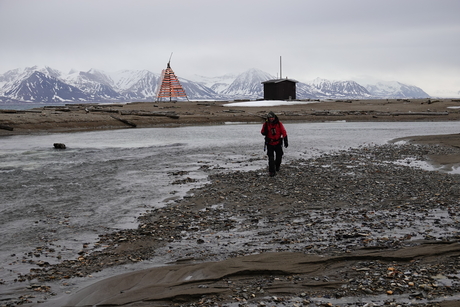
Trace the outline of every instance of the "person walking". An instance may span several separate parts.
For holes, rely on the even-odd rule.
[[[288,138],[286,130],[283,124],[279,120],[274,112],[270,111],[267,116],[267,118],[262,127],[261,134],[265,136],[265,144],[267,151],[269,169],[269,173],[270,177],[275,176],[277,171],[279,171],[282,160],[283,152],[283,142],[286,149],[288,146]]]

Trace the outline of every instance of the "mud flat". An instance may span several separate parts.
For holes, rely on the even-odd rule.
[[[0,135],[43,133],[98,130],[119,129],[131,129],[151,127],[162,127],[188,125],[221,124],[227,122],[261,122],[263,116],[271,109],[278,114],[281,120],[285,122],[316,122],[342,120],[353,121],[460,121],[460,99],[386,99],[384,100],[342,100],[320,101],[311,100],[297,101],[290,105],[267,107],[256,106],[258,102],[253,101],[253,107],[235,105],[234,102],[212,101],[168,102],[135,102],[124,104],[69,104],[63,107],[46,106],[38,109],[17,111],[13,110],[0,110]]]
[[[450,139],[451,145],[402,144],[364,147],[346,150],[309,159],[301,159],[284,166],[276,177],[268,178],[265,170],[224,173],[209,169],[211,183],[191,191],[190,195],[139,217],[139,228],[100,235],[100,239],[95,248],[84,248],[77,259],[64,261],[53,265],[42,264],[28,274],[17,277],[24,281],[31,280],[45,293],[22,300],[47,302],[47,306],[91,306],[95,305],[146,306],[450,306],[460,305],[460,247],[459,240],[460,175],[438,171],[430,171],[417,167],[414,161],[434,161],[437,157],[460,156],[458,136],[437,136]],[[70,284],[73,277],[86,277],[105,268],[142,262],[157,257],[166,260],[162,266],[110,277],[54,302],[51,296],[59,285]],[[456,163],[448,166],[455,169]]]

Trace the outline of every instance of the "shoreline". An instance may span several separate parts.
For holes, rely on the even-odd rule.
[[[233,122],[260,123],[269,110],[274,111],[283,122],[359,121],[363,122],[378,121],[384,122],[405,121],[460,121],[460,100],[456,99],[392,99],[394,100],[354,100],[316,101],[296,101],[293,105],[271,106],[232,106],[231,102],[216,101],[210,102],[194,101],[186,102],[135,102],[124,104],[71,104],[53,107],[49,106],[30,110],[0,110],[0,136],[24,134],[74,132],[100,130],[146,128],[157,127],[173,127],[191,125],[213,125]]]
[[[413,144],[445,147],[455,149],[460,149],[460,133],[458,134],[435,135],[415,136],[395,139],[390,143],[395,143],[399,141],[404,141]],[[435,154],[430,154],[426,156],[427,161],[434,166],[444,171],[451,171],[455,168],[460,167],[460,155],[456,154],[448,153],[439,153]]]

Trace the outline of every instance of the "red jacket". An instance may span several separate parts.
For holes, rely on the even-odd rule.
[[[265,122],[262,127],[261,134],[267,137],[268,139],[268,145],[278,145],[282,139],[282,138],[287,137],[287,133],[285,129],[283,124],[279,121],[277,117],[276,117],[274,121],[271,123],[268,121]]]

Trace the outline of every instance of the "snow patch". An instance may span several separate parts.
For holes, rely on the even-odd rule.
[[[272,100],[263,100],[261,101],[257,101],[237,102],[225,104],[224,105],[224,106],[229,107],[267,107],[274,106],[293,105],[301,105],[305,104],[318,103],[318,101],[294,101]]]

